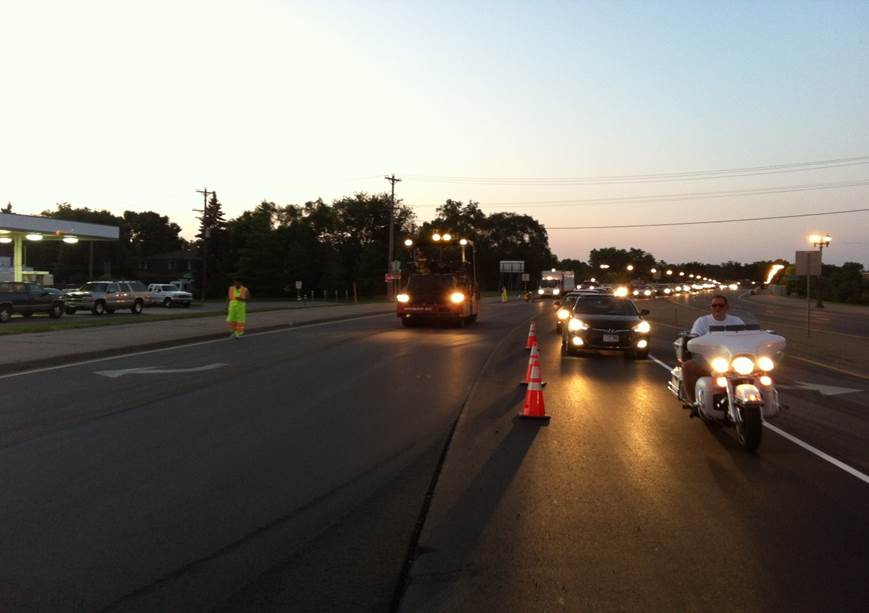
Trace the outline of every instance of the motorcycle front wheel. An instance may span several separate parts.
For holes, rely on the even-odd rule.
[[[742,422],[736,424],[737,441],[743,449],[750,452],[759,447],[762,439],[762,428],[761,407],[757,406],[749,406],[740,408],[742,416]]]

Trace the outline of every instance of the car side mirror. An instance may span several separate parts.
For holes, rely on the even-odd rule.
[[[651,312],[647,309],[642,309],[639,313],[643,316],[651,314],[649,313]]]

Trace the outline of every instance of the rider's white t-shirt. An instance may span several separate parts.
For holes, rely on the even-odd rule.
[[[710,314],[698,318],[694,323],[690,332],[698,337],[709,333],[709,329],[711,325],[744,325],[744,321],[738,317],[728,314],[724,320],[717,320]]]

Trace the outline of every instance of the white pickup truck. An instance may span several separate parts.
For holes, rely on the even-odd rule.
[[[182,307],[189,308],[194,298],[190,292],[183,291],[173,284],[149,284],[148,289],[151,305],[161,305],[167,308],[170,308],[176,305],[181,305]]]

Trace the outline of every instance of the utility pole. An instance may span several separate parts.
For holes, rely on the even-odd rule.
[[[206,186],[201,190],[196,190],[197,193],[202,193],[204,202],[202,211],[203,229],[203,250],[202,279],[201,300],[204,302],[206,298],[207,278],[207,272],[208,264],[207,260],[208,252],[207,248],[210,231],[210,222],[208,218],[207,202],[209,194],[216,195],[216,192],[207,190]],[[200,212],[200,209],[192,209],[196,212]]]
[[[393,242],[394,244],[394,227],[395,191],[395,183],[402,180],[395,177],[394,173],[390,176],[384,178],[391,183],[391,196],[389,220],[389,235],[388,258],[388,263],[387,270],[390,275],[393,273],[392,266],[394,251]],[[394,293],[394,282],[391,277],[387,285],[388,299],[392,301]]]

